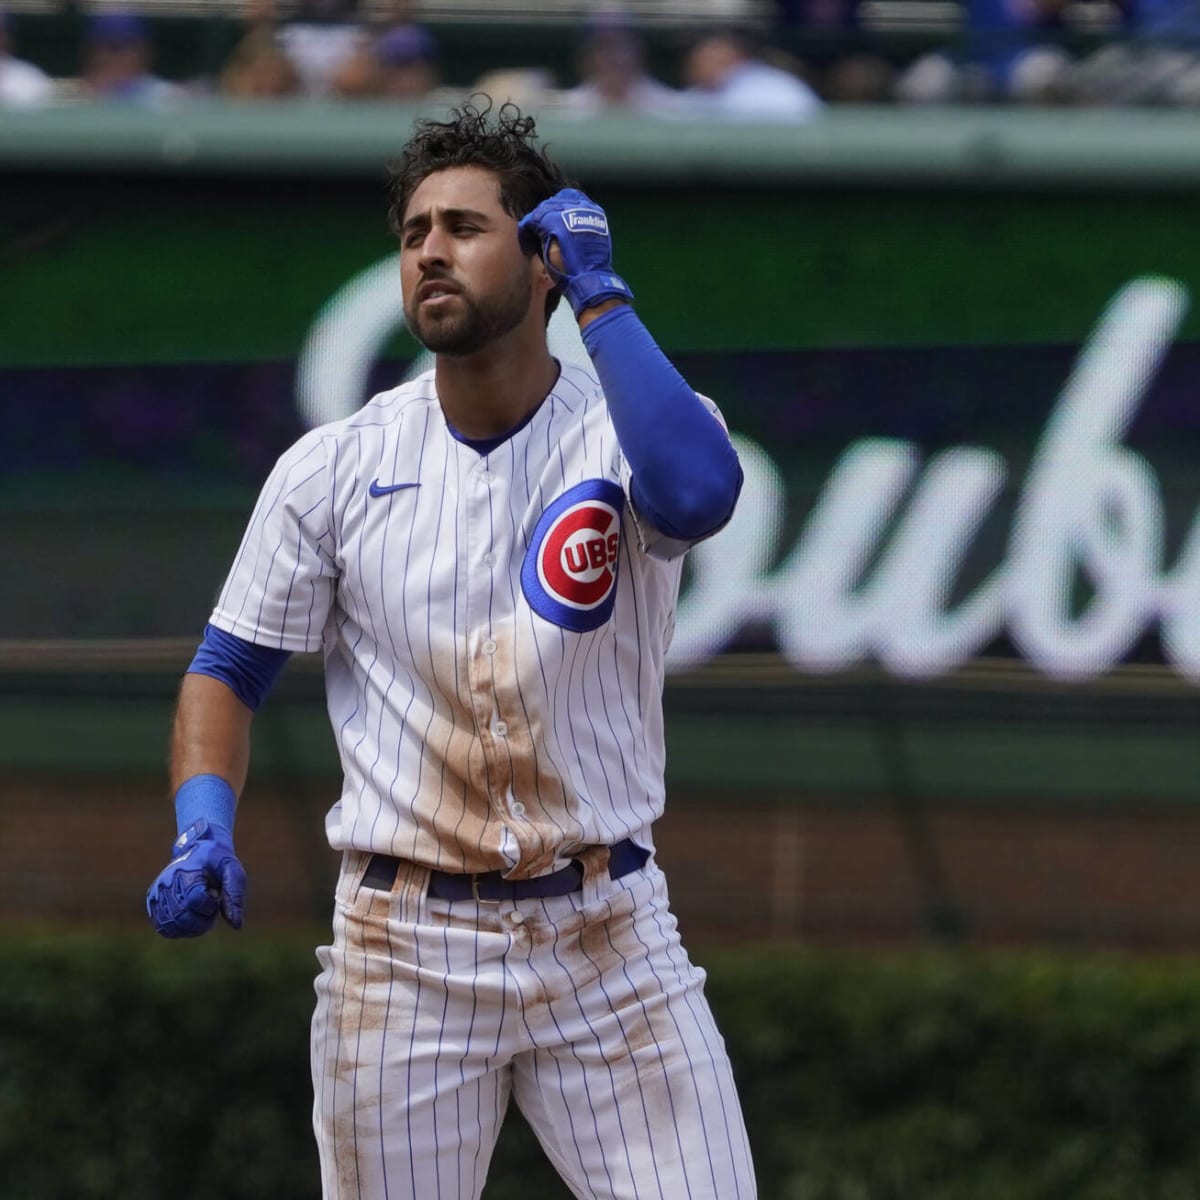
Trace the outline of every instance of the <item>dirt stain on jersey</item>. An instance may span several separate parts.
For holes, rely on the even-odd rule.
[[[423,736],[424,750],[420,786],[413,813],[419,832],[404,852],[451,872],[468,873],[504,869],[509,865],[501,850],[515,838],[519,860],[510,877],[525,878],[546,872],[563,842],[579,836],[578,823],[570,818],[567,786],[544,750],[544,719],[526,713],[525,694],[533,705],[541,702],[544,689],[540,676],[521,683],[512,629],[506,628],[476,636],[455,651],[439,649],[429,665],[434,684]]]
[[[526,878],[546,872],[564,843],[579,836],[578,824],[569,817],[568,785],[544,748],[544,719],[539,709],[544,697],[540,669],[523,663],[513,640],[506,637],[495,641],[494,666],[496,720],[504,722],[504,737],[494,739],[498,782],[521,807],[517,818],[507,822],[520,847],[520,862],[510,874],[511,878]]]

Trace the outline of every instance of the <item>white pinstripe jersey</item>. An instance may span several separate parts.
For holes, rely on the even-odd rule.
[[[670,541],[636,515],[628,498],[630,476],[597,381],[589,370],[565,364],[554,390],[528,421],[491,452],[483,455],[452,435],[437,402],[433,371],[378,396],[350,418],[313,430],[282,455],[263,489],[210,623],[251,642],[292,651],[324,651],[328,709],[344,772],[343,791],[325,822],[331,846],[387,853],[447,871],[474,872],[500,868],[517,877],[545,873],[585,846],[633,837],[646,847],[664,800],[663,660],[672,630],[684,544]]]

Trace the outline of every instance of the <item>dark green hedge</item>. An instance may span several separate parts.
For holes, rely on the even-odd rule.
[[[758,1164],[762,1200],[1186,1200],[1200,1196],[1200,964],[1020,953],[821,952],[765,947],[697,956],[709,967],[709,991],[734,1059]],[[168,944],[147,935],[13,936],[0,940],[0,1198],[299,1200],[317,1196],[307,1051],[316,939],[222,934],[196,943]],[[566,1197],[523,1124],[515,1116],[504,1128],[486,1200],[559,1200]]]

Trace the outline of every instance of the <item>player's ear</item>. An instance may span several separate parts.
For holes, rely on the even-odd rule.
[[[536,288],[544,294],[554,289],[557,284],[543,259],[539,255],[530,260],[533,265],[533,277]]]

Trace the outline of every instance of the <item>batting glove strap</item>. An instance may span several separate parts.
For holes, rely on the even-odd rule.
[[[602,208],[577,189],[563,189],[536,207],[519,222],[519,236],[527,251],[539,253],[570,304],[577,317],[587,308],[607,298],[634,299],[633,291],[612,269],[612,247],[607,218]],[[550,248],[556,242],[562,256],[563,270],[558,270],[550,262]]]
[[[634,297],[630,288],[619,276],[609,273],[597,272],[563,280],[559,285],[577,317],[586,309],[605,299],[616,297],[632,302]]]
[[[172,847],[172,860],[151,885],[146,898],[147,913],[155,928],[162,936],[173,939],[199,936],[212,928],[219,913],[235,930],[242,925],[246,880],[245,871],[235,853],[229,831],[200,819],[181,832]]]

